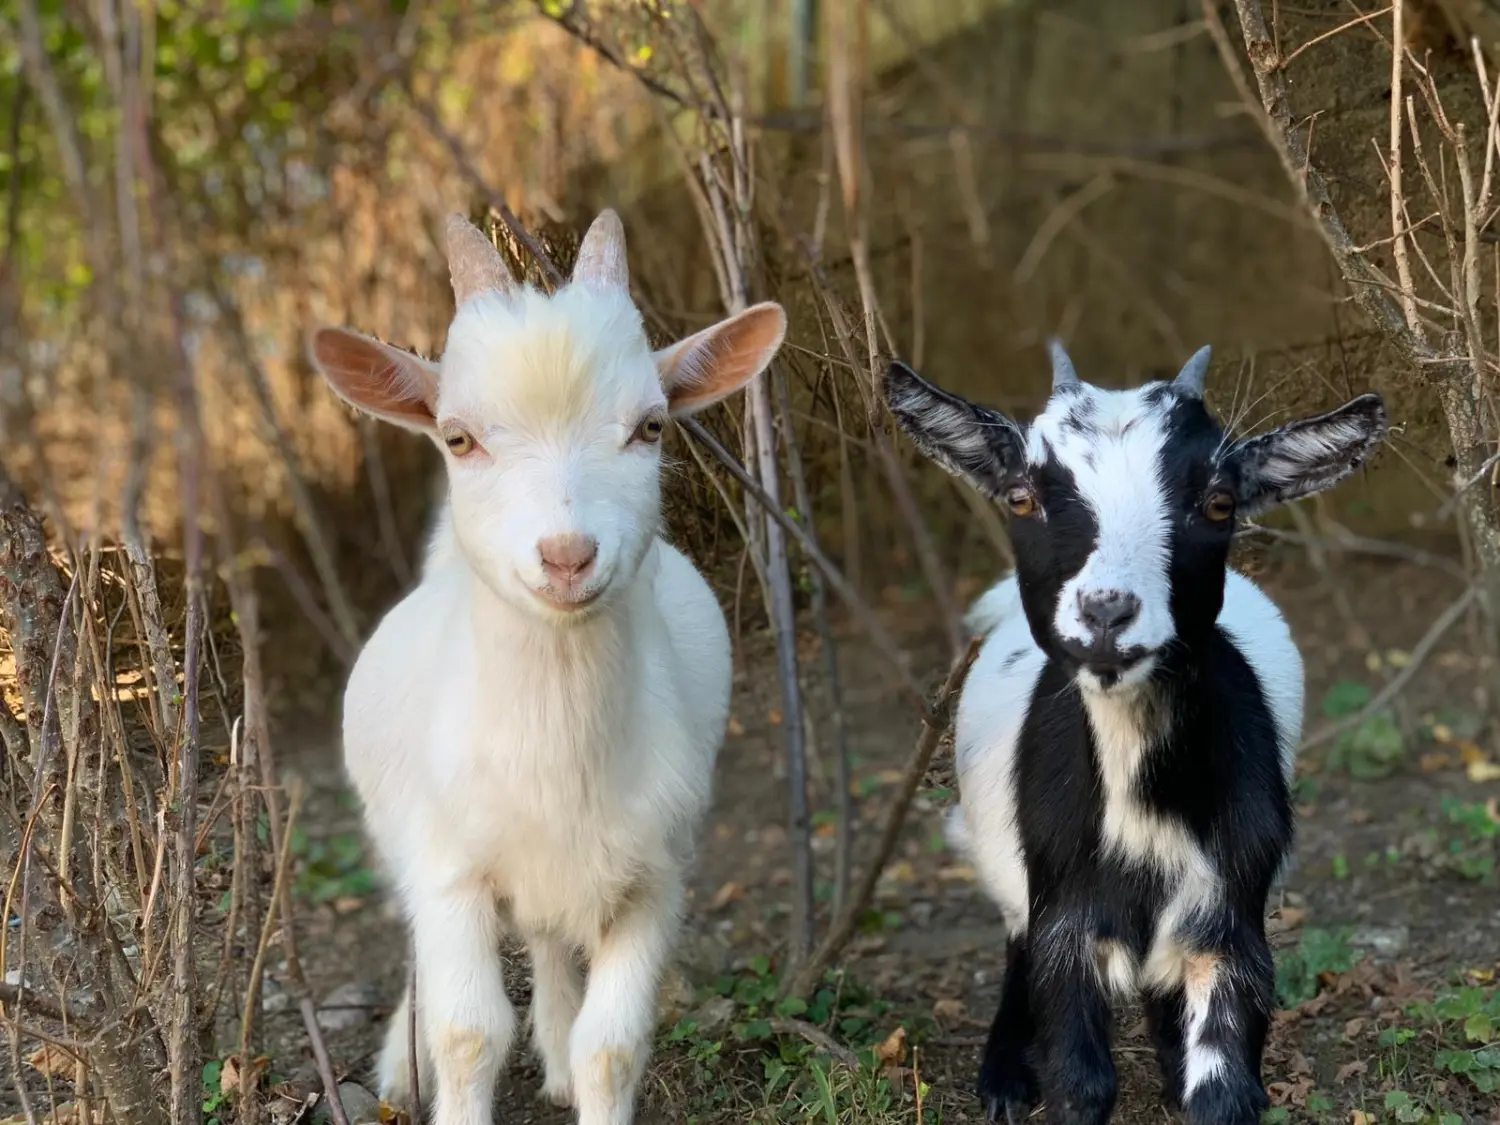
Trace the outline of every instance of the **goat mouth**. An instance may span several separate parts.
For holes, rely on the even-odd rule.
[[[548,589],[529,588],[533,597],[543,605],[552,610],[567,614],[577,613],[590,607],[597,603],[604,593],[604,587],[600,586],[584,590],[561,593]]]

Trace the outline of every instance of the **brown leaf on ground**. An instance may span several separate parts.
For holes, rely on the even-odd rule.
[[[26,1061],[31,1068],[46,1076],[72,1078],[75,1072],[77,1061],[72,1054],[56,1044],[47,1043],[27,1057]]]
[[[1298,1076],[1305,1076],[1313,1074],[1313,1065],[1301,1051],[1295,1051],[1291,1058],[1291,1074]]]
[[[967,1013],[966,1006],[963,1000],[959,998],[940,998],[933,1004],[932,1013],[934,1019],[941,1022],[958,1022],[963,1020]]]
[[[1448,754],[1440,752],[1429,752],[1421,755],[1419,759],[1419,767],[1422,772],[1427,773],[1439,772],[1453,767],[1453,760]]]
[[[1375,1116],[1364,1111],[1358,1110],[1354,1110],[1351,1114],[1351,1125],[1377,1125],[1377,1120]]]
[[[727,728],[728,735],[732,737],[742,737],[745,733],[745,728],[743,724],[737,717],[731,716],[728,721]]]
[[[1272,933],[1280,933],[1289,932],[1301,928],[1306,918],[1306,909],[1286,906],[1274,911],[1269,920],[1267,930]]]
[[[1346,1022],[1343,1031],[1344,1038],[1351,1041],[1358,1038],[1363,1031],[1366,1025],[1366,1020],[1362,1018],[1354,1018]]]
[[[1362,1075],[1366,1072],[1368,1065],[1367,1060],[1360,1059],[1346,1064],[1339,1069],[1335,1076],[1335,1084],[1342,1084],[1357,1075]]]
[[[884,1067],[898,1065],[905,1060],[907,1052],[907,1033],[904,1026],[898,1026],[890,1034],[875,1050],[876,1059]]]
[[[709,906],[710,913],[717,912],[723,909],[731,903],[743,899],[746,893],[745,888],[741,883],[734,881],[727,881],[719,888]]]

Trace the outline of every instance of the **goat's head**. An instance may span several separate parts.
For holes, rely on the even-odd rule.
[[[323,327],[310,338],[311,357],[336,392],[359,410],[429,436],[444,453],[455,534],[470,565],[495,594],[558,622],[580,620],[633,577],[659,527],[661,440],[667,419],[701,410],[743,386],[770,363],[784,336],[785,316],[778,304],[760,304],[653,354],[629,291],[623,228],[613,210],[601,212],[584,238],[570,283],[551,297],[516,284],[498,251],[475,227],[456,215],[447,220],[447,253],[457,306],[440,364],[428,361],[347,329]]]
[[[900,425],[925,455],[1009,510],[1022,601],[1034,638],[1050,656],[1079,670],[1079,683],[1091,691],[1144,683],[1163,649],[1175,641],[1191,642],[1211,629],[1222,605],[1227,559],[1236,519],[1331,487],[1354,471],[1385,436],[1388,418],[1381,397],[1368,393],[1329,413],[1291,423],[1249,439],[1230,440],[1202,402],[1209,348],[1196,352],[1174,380],[1121,391],[1103,390],[1080,381],[1064,349],[1052,343],[1053,392],[1043,412],[1028,425],[933,386],[900,362],[891,363],[886,382],[887,401]]]

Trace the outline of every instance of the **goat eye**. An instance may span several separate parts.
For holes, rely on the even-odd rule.
[[[1029,516],[1035,511],[1036,501],[1033,492],[1027,487],[1018,485],[1008,489],[1005,494],[1006,502],[1013,514],[1022,517]]]
[[[644,442],[650,444],[656,444],[661,440],[664,430],[664,421],[658,416],[652,415],[642,420],[638,425],[631,438],[631,442]]]
[[[448,449],[455,457],[462,458],[473,452],[476,447],[475,439],[467,431],[457,428],[453,428],[446,431],[443,439]]]
[[[1207,499],[1203,509],[1206,517],[1213,522],[1223,522],[1232,518],[1236,507],[1234,498],[1230,493],[1223,491],[1214,491]]]

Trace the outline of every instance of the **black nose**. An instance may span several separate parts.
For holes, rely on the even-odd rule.
[[[1082,620],[1091,630],[1101,634],[1120,631],[1136,618],[1140,610],[1140,601],[1135,595],[1122,591],[1111,590],[1079,596],[1079,609]]]

